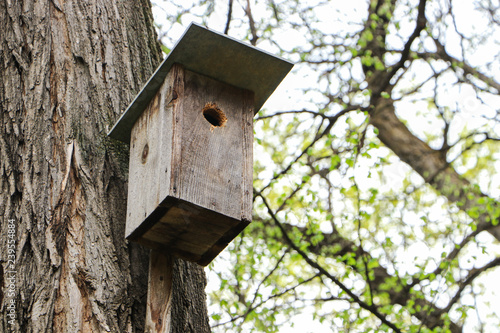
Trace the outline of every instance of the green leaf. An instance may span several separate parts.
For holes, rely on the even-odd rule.
[[[162,44],[161,43],[161,47],[162,51],[166,54],[169,54],[171,50],[172,49],[170,49],[166,46]]]

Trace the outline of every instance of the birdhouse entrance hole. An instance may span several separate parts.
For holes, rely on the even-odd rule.
[[[208,122],[214,127],[224,127],[227,121],[227,118],[223,111],[213,103],[207,103],[203,109],[202,111],[203,115]]]

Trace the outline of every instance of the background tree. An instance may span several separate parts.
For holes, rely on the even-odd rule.
[[[170,16],[157,9],[164,44],[168,47],[190,20],[196,20],[273,52],[279,52],[297,63],[294,74],[289,80],[289,93],[259,113],[256,119],[254,203],[254,223],[230,247],[230,251],[209,267],[217,281],[210,296],[213,329],[220,332],[279,331],[296,315],[307,314],[334,331],[456,332],[467,331],[493,331],[500,325],[496,308],[485,303],[491,286],[485,285],[486,277],[498,276],[500,230],[497,223],[500,215],[498,166],[499,114],[499,1],[479,0],[465,3],[453,0],[364,0],[347,2],[277,0],[168,2],[168,10],[179,14]],[[165,30],[161,22],[170,22]]]
[[[1,332],[144,332],[148,263],[148,251],[124,241],[124,227],[127,189],[128,147],[106,138],[107,132],[162,59],[162,55],[153,23],[150,2],[146,0],[128,1],[103,0],[99,1],[18,1],[0,1],[0,219],[2,240],[0,248],[0,280]],[[171,332],[208,331],[204,290],[205,280],[202,268],[177,260],[173,274],[174,303]],[[7,241],[9,225],[12,220],[15,231],[15,259],[11,259]],[[7,308],[13,301],[15,305],[15,319],[11,322]],[[14,279],[13,296],[9,288],[12,275]]]

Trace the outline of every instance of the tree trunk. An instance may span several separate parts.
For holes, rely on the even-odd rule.
[[[128,146],[109,140],[105,134],[161,61],[161,54],[153,24],[149,0],[120,1],[108,0],[51,0],[27,1],[5,0],[0,2],[0,219],[2,241],[0,247],[0,280],[1,332],[143,332],[146,313],[149,251],[124,241],[128,160]],[[174,299],[172,306],[180,311],[186,311],[185,303],[199,304],[196,320],[204,323],[208,332],[204,290],[205,279],[202,268],[176,260],[174,265],[190,278],[173,274],[172,288],[176,290],[191,290]],[[185,297],[200,297],[196,302]]]

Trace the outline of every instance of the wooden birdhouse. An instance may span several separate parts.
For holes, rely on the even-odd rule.
[[[130,143],[130,151],[126,238],[157,250],[164,251],[207,266],[252,220],[253,117],[292,67],[291,63],[228,37],[206,29],[196,24],[191,24],[173,49],[115,125],[109,134],[113,138]]]

